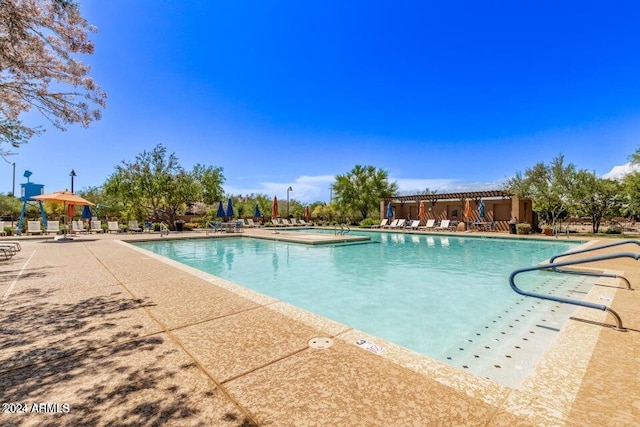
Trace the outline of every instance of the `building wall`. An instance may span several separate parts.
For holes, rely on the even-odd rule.
[[[509,222],[513,219],[519,222],[525,222],[532,223],[533,217],[530,199],[520,199],[515,196],[507,199],[483,199],[485,206],[485,217],[480,219],[478,208],[480,203],[470,199],[471,216],[470,221],[474,222],[479,221],[487,222],[498,221],[498,230],[509,231]],[[465,220],[464,215],[465,201],[459,200],[440,200],[436,202],[424,201],[425,213],[425,218],[418,218],[419,202],[412,201],[391,203],[394,213],[394,218],[402,218],[410,220],[421,219],[421,225],[425,224],[427,219],[434,219],[438,221],[445,219],[453,220],[461,222]],[[380,218],[386,218],[387,204],[381,200],[380,207]]]

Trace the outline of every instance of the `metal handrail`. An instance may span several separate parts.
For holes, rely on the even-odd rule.
[[[510,274],[509,281],[511,288],[517,293],[522,295],[569,304],[606,311],[610,313],[615,319],[617,325],[614,329],[621,331],[626,331],[626,328],[623,327],[621,318],[614,310],[604,305],[592,303],[566,298],[526,291],[524,291],[516,286],[514,280],[516,275],[521,273],[558,267],[560,267],[619,258],[632,258],[636,260],[640,260],[640,254],[629,253],[623,253],[607,254],[593,257],[551,264],[539,265],[515,270]]]
[[[593,247],[592,247],[564,253],[556,255],[550,258],[549,263],[553,264],[556,259],[562,257],[590,252],[601,249],[613,247],[628,244],[635,244],[640,246],[640,241],[636,240],[626,240]],[[553,266],[553,271],[562,273],[601,277],[618,278],[624,280],[626,283],[628,290],[633,290],[630,282],[626,277],[612,273],[601,273],[582,271],[560,270]]]
[[[344,235],[350,232],[350,228],[345,224],[337,224],[335,225],[334,226],[334,235]],[[338,226],[340,227],[340,231],[339,232],[337,228]],[[346,231],[345,229],[346,226]]]

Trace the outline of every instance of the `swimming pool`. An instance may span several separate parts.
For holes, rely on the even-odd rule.
[[[551,302],[526,299],[510,290],[507,278],[513,269],[537,263],[576,246],[579,242],[553,242],[388,233],[361,233],[372,237],[371,243],[351,245],[326,245],[316,246],[249,238],[201,239],[137,243],[138,246],[307,310],[383,338],[418,352],[490,377],[485,366],[494,366],[488,357],[478,355],[486,347],[504,346],[523,334],[553,335],[570,314],[570,310]],[[566,296],[587,292],[593,283],[584,277],[541,272],[529,274],[519,283],[523,288]],[[541,351],[539,340],[531,340],[531,351]]]

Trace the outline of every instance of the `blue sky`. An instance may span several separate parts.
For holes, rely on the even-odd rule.
[[[83,60],[92,65],[92,76],[109,95],[102,120],[85,129],[75,125],[64,133],[52,128],[15,151],[17,188],[25,168],[33,171],[32,182],[44,184],[47,192],[70,187],[70,169],[76,170],[75,189],[101,185],[119,163],[161,143],[178,156],[181,164],[189,170],[197,162],[224,168],[226,193],[261,193],[285,197],[287,187],[292,186],[291,197],[304,202],[327,200],[333,176],[350,171],[356,163],[386,169],[404,193],[430,189],[441,192],[495,188],[515,173],[561,154],[571,163],[602,176],[618,165],[623,165],[640,144],[640,3],[634,1],[580,2],[375,1],[245,2],[142,0],[86,0],[81,3],[82,14],[100,31],[93,35],[95,54]],[[11,191],[11,166],[0,162],[1,192]],[[38,115],[28,114],[27,122],[45,124]]]

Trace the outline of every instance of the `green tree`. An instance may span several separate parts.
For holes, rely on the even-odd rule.
[[[101,110],[105,105],[106,96],[89,76],[90,67],[73,56],[93,54],[94,46],[88,37],[89,33],[97,31],[80,14],[78,4],[72,0],[1,0],[0,5],[0,144],[7,143],[16,147],[42,131],[41,127],[26,126],[19,117],[34,108],[57,128],[64,130],[67,125],[79,123],[86,127],[91,122],[101,117]]]
[[[335,183],[331,185],[337,210],[346,216],[355,215],[361,216],[363,219],[368,217],[370,212],[379,212],[380,200],[386,197],[390,197],[397,193],[398,187],[396,182],[390,183],[388,179],[388,173],[382,169],[378,169],[373,166],[366,166],[356,165],[351,171],[343,175],[337,175]]]
[[[136,157],[135,161],[131,162],[124,161],[116,167],[116,172],[111,175],[103,187],[107,195],[118,199],[123,206],[123,210],[136,219],[141,220],[148,218],[154,221],[160,221],[168,223],[172,227],[177,215],[184,212],[188,203],[195,203],[205,197],[210,201],[217,198],[215,194],[222,194],[221,184],[224,180],[221,168],[206,167],[197,164],[192,173],[186,171],[179,165],[177,156],[173,153],[168,155],[165,147],[161,143],[151,151],[145,151]]]
[[[592,227],[593,233],[598,233],[602,219],[613,214],[622,207],[623,200],[622,185],[618,182],[613,180],[597,178],[593,173],[582,170],[577,172],[576,177],[576,184],[574,194],[574,200],[577,212],[582,216],[589,216],[592,221]]]
[[[545,222],[554,226],[558,220],[565,214],[572,205],[576,179],[576,167],[572,164],[564,165],[564,156],[560,155],[549,164],[538,163],[531,168],[526,170],[524,174],[517,172],[515,176],[505,183],[505,191],[523,198],[530,198],[533,204],[533,208]]]
[[[7,195],[0,195],[0,216],[4,217],[8,217],[12,219],[19,217],[21,211],[22,205],[21,200],[9,194]]]

